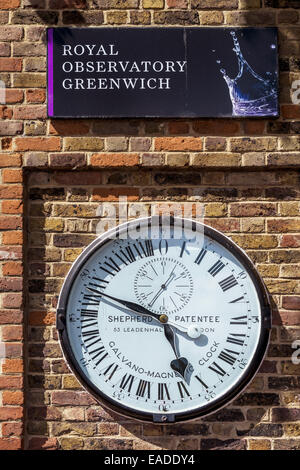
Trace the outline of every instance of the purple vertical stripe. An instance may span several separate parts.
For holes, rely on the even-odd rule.
[[[53,116],[54,112],[53,95],[53,28],[49,28],[51,29],[48,29],[48,114],[49,116]]]

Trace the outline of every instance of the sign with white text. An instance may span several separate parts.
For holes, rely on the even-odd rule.
[[[138,28],[134,27],[102,28],[48,28],[48,117],[173,117],[255,117],[278,116],[278,77],[277,28],[207,28],[201,27],[179,28]]]

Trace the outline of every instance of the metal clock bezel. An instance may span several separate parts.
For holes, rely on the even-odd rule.
[[[98,250],[112,239],[130,228],[149,227],[154,223],[163,226],[165,222],[164,217],[150,217],[132,220],[108,231],[88,245],[73,264],[63,284],[58,302],[56,324],[59,334],[59,340],[65,360],[73,373],[84,388],[105,408],[119,414],[136,420],[161,424],[167,424],[201,418],[219,410],[234,400],[246,387],[255,376],[265,356],[269,341],[271,326],[271,308],[269,295],[262,279],[248,255],[235,243],[222,233],[202,223],[187,219],[169,217],[167,222],[172,226],[188,222],[193,230],[201,230],[205,235],[227,248],[245,267],[255,286],[261,309],[261,329],[257,347],[250,365],[242,375],[234,387],[225,394],[218,400],[190,411],[177,413],[156,413],[144,412],[127,406],[101,392],[83,373],[76,360],[71,347],[66,326],[66,318],[69,295],[73,284],[80,270],[88,259]]]

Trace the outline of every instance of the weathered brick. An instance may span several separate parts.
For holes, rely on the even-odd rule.
[[[56,151],[60,150],[61,145],[59,137],[20,137],[15,139],[15,144],[16,150],[26,151],[30,150],[47,151]]]
[[[85,154],[81,153],[61,153],[57,154],[50,154],[49,157],[49,165],[53,168],[72,168],[74,169],[82,167],[86,165],[86,159]]]
[[[101,153],[92,155],[90,161],[92,166],[99,167],[112,167],[116,166],[119,167],[124,166],[122,167],[133,166],[138,165],[139,161],[139,155],[134,153]]]
[[[155,150],[160,151],[165,151],[163,150],[172,151],[193,151],[202,150],[203,143],[201,138],[189,137],[166,137],[162,138],[155,138]]]

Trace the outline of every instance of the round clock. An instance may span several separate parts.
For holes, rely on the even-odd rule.
[[[271,312],[268,294],[260,277],[247,255],[231,240],[219,232],[205,225],[185,219],[172,218],[167,222],[160,217],[134,220],[109,231],[88,246],[73,265],[65,281],[60,295],[57,313],[57,324],[61,345],[67,362],[81,383],[102,405],[122,414],[133,418],[160,423],[171,423],[203,416],[218,410],[238,395],[254,376],[266,352],[271,325]]]

